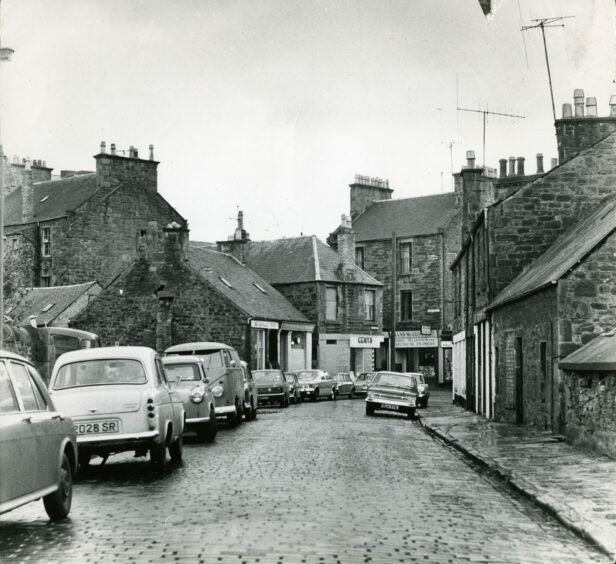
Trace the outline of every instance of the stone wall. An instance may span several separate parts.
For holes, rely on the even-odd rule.
[[[495,416],[496,420],[508,422],[516,422],[516,384],[515,339],[521,338],[523,357],[522,367],[523,379],[523,422],[547,429],[558,420],[560,407],[557,403],[563,389],[558,370],[553,361],[557,347],[557,333],[556,329],[557,309],[556,288],[549,289],[532,294],[525,298],[498,308],[492,312],[493,341],[496,371]],[[541,343],[545,343],[545,363],[542,367]]]
[[[39,258],[36,251],[38,247],[38,234],[35,224],[9,226],[5,229],[4,286],[5,299],[10,299],[19,288],[36,286],[40,285],[39,272]]]
[[[567,404],[565,434],[568,440],[577,445],[584,446],[603,454],[616,458],[616,372],[599,372],[565,371],[565,380],[568,399]]]
[[[581,118],[576,118],[558,119],[555,123],[557,138],[559,158],[559,162],[563,163],[577,155],[582,150],[590,146],[603,139],[616,130],[616,117],[590,117],[586,116]]]
[[[355,218],[376,201],[383,200],[389,200],[394,190],[388,188],[354,183],[350,185],[350,207],[351,217]]]

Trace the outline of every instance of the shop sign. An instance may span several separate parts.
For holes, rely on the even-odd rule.
[[[260,329],[278,330],[280,324],[277,322],[258,320],[251,320],[250,326],[253,328]]]
[[[380,335],[350,335],[350,348],[379,348],[384,339],[384,337]]]
[[[422,326],[421,329],[421,335],[431,335],[431,330],[430,326]]]
[[[441,341],[441,348],[452,348],[452,341]]]
[[[438,347],[438,338],[435,331],[431,331],[430,336],[423,335],[418,331],[396,331],[395,344],[396,348],[427,348]]]

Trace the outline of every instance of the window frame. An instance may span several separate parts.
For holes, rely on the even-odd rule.
[[[413,290],[405,289],[400,291],[400,321],[413,321]],[[407,295],[410,299],[404,299]],[[405,315],[406,313],[410,313],[410,316]],[[407,307],[405,309],[405,303]]]
[[[398,242],[398,260],[399,274],[404,275],[411,274],[413,267],[413,240],[403,240]],[[408,256],[404,251],[408,248]]]
[[[364,301],[364,320],[372,322],[376,320],[376,291],[371,289],[364,289],[363,293]],[[368,297],[371,296],[371,303],[369,303]]]
[[[338,288],[334,286],[325,286],[325,321],[339,321],[338,310],[339,303],[338,294]],[[330,317],[330,314],[332,305],[333,303],[333,317]],[[327,297],[332,295],[336,298],[332,301]]]
[[[51,257],[51,227],[41,227],[41,257]]]
[[[361,246],[356,246],[355,251],[355,262],[358,267],[363,270],[365,270],[365,247]]]

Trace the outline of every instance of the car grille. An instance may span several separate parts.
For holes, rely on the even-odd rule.
[[[280,393],[284,390],[283,389],[282,387],[260,387],[259,390],[260,393]]]
[[[401,394],[384,393],[378,392],[379,393],[374,393],[374,398],[384,399],[401,400],[409,400],[412,396],[408,394],[403,395]]]

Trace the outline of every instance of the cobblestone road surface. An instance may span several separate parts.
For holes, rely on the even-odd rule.
[[[123,455],[110,458],[105,466],[97,466],[99,459],[77,481],[70,520],[60,524],[48,523],[40,501],[2,516],[0,523],[0,562],[106,562],[344,562],[523,562],[552,563],[607,562],[606,558],[528,504],[478,473],[454,452],[428,436],[419,424],[393,414],[365,417],[362,399],[303,404],[285,409],[262,409],[258,420],[230,430],[221,429],[214,445],[186,441],[183,465],[169,467],[163,476],[152,473],[146,460]]]

